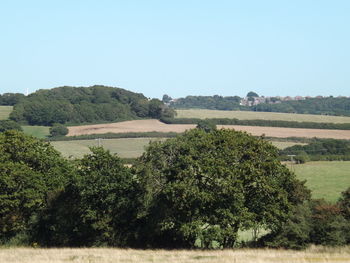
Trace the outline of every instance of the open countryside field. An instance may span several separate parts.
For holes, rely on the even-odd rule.
[[[310,162],[303,164],[290,166],[289,163],[287,166],[294,170],[298,178],[302,180],[307,180],[306,186],[312,190],[312,197],[317,199],[319,198],[323,198],[328,201],[334,202],[337,201],[340,196],[341,192],[345,191],[350,185],[350,161],[321,161],[317,162]]]
[[[0,120],[4,120],[9,118],[9,116],[12,111],[13,107],[11,106],[0,106]]]
[[[145,146],[147,146],[152,139],[152,141],[159,140],[165,140],[161,138],[123,138],[121,139],[103,139],[100,141],[102,146],[106,149],[110,150],[111,153],[116,153],[119,157],[124,158],[136,158],[140,156],[144,152]],[[98,140],[75,140],[73,141],[55,141],[50,143],[55,147],[55,149],[61,152],[65,157],[80,158],[84,155],[90,153],[89,147],[94,146],[98,146]]]
[[[140,250],[126,249],[104,248],[79,248],[75,249],[65,248],[42,249],[26,248],[4,248],[0,249],[0,262],[5,263],[13,263],[17,262],[26,263],[65,263],[69,262],[82,263],[119,263],[123,262],[136,263],[144,263],[148,262],[161,263],[191,263],[195,262],[208,263],[265,263],[269,262],[284,263],[322,263],[329,262],[346,263],[350,262],[350,247],[335,248],[312,247],[304,251],[261,249],[211,250],[207,251],[201,250]]]
[[[176,118],[198,118],[202,119],[211,118],[227,118],[232,119],[234,118],[242,120],[251,120],[255,119],[268,120],[296,121],[303,122],[312,122],[343,123],[350,123],[350,117],[335,116],[321,115],[301,114],[285,113],[263,112],[241,111],[229,111],[217,110],[195,109],[186,109],[182,110],[178,109]]]
[[[150,141],[163,140],[167,138],[122,138],[118,139],[102,139],[101,144],[104,148],[109,150],[112,154],[116,153],[119,157],[124,158],[136,158],[142,155],[146,146],[148,145]],[[76,158],[80,158],[84,155],[90,153],[89,147],[94,146],[98,146],[98,140],[83,140],[61,141],[54,141],[50,143],[55,147],[55,149],[61,152],[64,157]],[[271,141],[272,144],[281,149],[298,144],[303,145],[302,143],[287,142],[283,142]]]
[[[46,126],[33,126],[25,125],[27,126],[22,126],[23,132],[26,134],[31,135],[38,138],[45,138],[50,134],[49,131],[50,127]]]
[[[69,132],[68,136],[91,134],[116,133],[139,132],[150,132],[154,131],[161,132],[176,132],[180,133],[193,128],[197,125],[187,124],[166,124],[154,119],[148,120],[138,120],[115,123],[91,125],[75,126],[69,127]],[[280,138],[293,137],[303,137],[310,138],[314,137],[323,138],[350,139],[350,130],[337,130],[315,129],[286,128],[270,127],[242,126],[240,125],[218,125],[217,128],[225,128],[246,131],[255,136],[260,136],[264,134],[269,137],[276,137]]]

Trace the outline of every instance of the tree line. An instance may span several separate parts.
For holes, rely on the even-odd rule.
[[[299,163],[303,163],[309,161],[325,161],[344,160],[342,161],[350,160],[350,141],[346,140],[328,139],[324,139],[314,138],[311,142],[306,145],[295,145],[284,149],[280,151],[280,160],[288,160],[290,159],[289,155],[295,155],[294,159]]]
[[[73,161],[65,159],[48,143],[14,130],[0,133],[0,233],[0,243],[10,245],[35,245],[46,247],[110,246],[144,248],[230,248],[238,245],[238,230],[263,228],[269,230],[268,234],[249,245],[276,247],[303,248],[311,243],[329,245],[350,244],[349,215],[350,190],[345,191],[337,204],[330,204],[322,200],[312,201],[304,182],[299,181],[294,174],[278,160],[278,150],[264,139],[251,136],[246,133],[229,130],[217,130],[213,127],[204,125],[162,142],[152,142],[132,167],[126,167],[120,158],[101,148],[92,148],[90,154]]]
[[[311,114],[345,116],[350,116],[350,98],[344,97],[338,97],[308,98],[304,100],[297,100],[281,101],[276,98],[271,98],[271,101],[278,101],[278,103],[262,103],[252,106],[246,106],[240,105],[241,99],[239,96],[229,96],[227,97],[223,96],[216,95],[212,96],[188,96],[184,98],[179,98],[171,101],[166,100],[172,108],[183,109],[202,109],[225,110],[259,111],[264,112],[279,112],[288,113]],[[247,93],[248,100],[259,95],[253,92]]]
[[[214,124],[215,125],[238,125],[251,126],[274,127],[299,128],[318,129],[327,129],[346,130],[350,130],[350,123],[328,123],[306,122],[291,121],[275,120],[259,120],[261,119],[253,120],[241,120],[234,118],[231,119],[227,118],[212,118],[210,119],[205,119],[205,120]],[[172,124],[196,124],[202,120],[198,118],[170,118],[165,116],[160,119],[163,123]]]
[[[10,119],[15,121],[32,125],[52,125],[57,123],[64,124],[75,124],[119,121],[143,118],[159,118],[163,116],[170,117],[174,115],[174,111],[165,106],[164,103],[157,99],[147,99],[144,95],[118,88],[103,86],[81,87],[72,87],[66,86],[47,90],[39,90],[27,96],[20,94],[3,94],[0,98],[0,105],[14,105],[13,111],[10,115]]]

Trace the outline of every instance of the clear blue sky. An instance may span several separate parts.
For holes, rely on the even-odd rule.
[[[0,11],[0,93],[33,91],[65,85],[86,86],[97,84],[116,86],[144,94],[149,97],[161,97],[164,93],[176,98],[191,95],[244,95],[251,90],[263,95],[350,95],[350,0],[330,0],[210,0],[158,0],[93,0],[1,0]]]

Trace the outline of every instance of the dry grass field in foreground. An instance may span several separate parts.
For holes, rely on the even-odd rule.
[[[69,131],[68,136],[91,134],[116,133],[141,132],[150,132],[154,131],[159,132],[176,132],[180,133],[193,128],[197,125],[191,124],[166,124],[154,119],[148,120],[138,120],[115,123],[91,125],[76,126],[68,127]],[[305,137],[310,138],[314,137],[323,138],[350,139],[350,130],[336,130],[314,129],[287,128],[269,127],[247,126],[233,125],[218,125],[217,128],[225,128],[246,131],[251,134],[257,136],[264,134],[269,137],[277,137],[281,138],[290,137]]]
[[[260,249],[262,250],[252,249],[222,250],[203,251],[199,250],[143,250],[121,249],[106,248],[58,249],[13,248],[4,248],[0,249],[0,263],[65,263],[69,262],[82,263],[116,263],[120,262],[139,263],[153,262],[158,263],[183,263],[187,262],[214,263],[265,263],[269,262],[282,263],[299,263],[310,262],[314,263],[329,262],[346,263],[350,262],[350,247],[338,248],[328,248],[314,247],[304,251],[276,250]]]
[[[317,115],[307,114],[282,113],[272,112],[265,112],[243,111],[231,111],[219,110],[197,109],[183,109],[185,110],[176,109],[177,114],[176,118],[198,118],[202,119],[209,118],[227,118],[231,119],[234,118],[242,120],[251,120],[255,119],[266,120],[272,120],[293,121],[306,122],[310,122],[343,123],[350,123],[350,117],[340,116]]]

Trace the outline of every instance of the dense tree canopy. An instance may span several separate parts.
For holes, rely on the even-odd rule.
[[[139,192],[137,183],[130,170],[123,163],[120,158],[101,148],[91,148],[92,153],[85,156],[80,160],[76,164],[78,168],[75,177],[70,181],[65,190],[56,199],[52,204],[48,212],[41,219],[39,230],[39,239],[41,243],[52,246],[99,246],[103,245],[116,246],[125,246],[131,244],[133,229],[133,223],[136,219],[136,213],[138,204],[138,200],[137,196]]]
[[[173,116],[173,111],[169,109],[159,100],[149,100],[141,94],[131,92],[123,89],[103,86],[81,87],[69,87],[65,86],[48,90],[40,90],[19,101],[15,106],[10,118],[16,121],[22,122],[26,122],[32,125],[51,125],[55,123],[87,123],[98,122],[119,121],[140,118],[159,118],[164,114],[167,116]]]
[[[48,204],[57,191],[63,188],[70,172],[70,167],[67,161],[63,159],[57,151],[47,143],[26,135],[20,132],[12,130],[0,134],[0,219],[0,229],[1,243],[20,233],[27,231],[35,218]]]
[[[196,239],[200,238],[203,247],[210,247],[213,241],[218,242],[221,247],[232,247],[237,239],[237,233],[239,229],[250,228],[258,225],[272,229],[286,218],[293,204],[301,202],[306,196],[304,187],[288,169],[277,160],[278,150],[265,140],[255,138],[245,133],[228,130],[214,130],[207,132],[201,129],[194,129],[176,138],[161,142],[155,142],[151,144],[141,158],[137,167],[137,172],[144,188],[144,216],[148,222],[147,230],[152,231],[153,235],[145,235],[146,243],[154,246],[167,247],[194,247]]]

